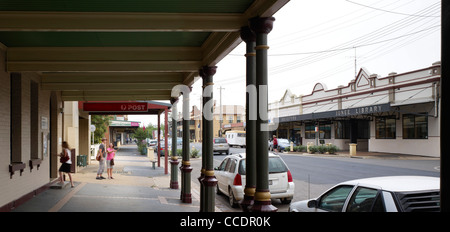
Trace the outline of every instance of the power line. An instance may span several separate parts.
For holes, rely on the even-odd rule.
[[[366,44],[356,45],[351,47],[347,47],[336,49],[323,50],[319,51],[304,52],[294,53],[274,54],[270,54],[267,56],[292,56],[299,55],[316,54],[333,52],[338,51],[342,51],[363,47],[370,46],[391,41],[399,39],[405,37],[409,36],[426,31],[436,28],[441,26],[442,25],[437,25],[425,29],[406,34],[396,37],[384,40]],[[232,55],[238,55],[236,54],[229,54]]]
[[[348,0],[346,0],[347,2],[358,5],[372,9],[389,13],[403,15],[415,17],[432,17],[437,18],[441,16],[427,15],[421,15],[409,14],[397,12],[386,10],[378,8],[373,7],[359,3]]]

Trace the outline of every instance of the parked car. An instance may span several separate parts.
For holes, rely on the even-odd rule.
[[[148,139],[147,142],[149,147],[153,147],[157,146],[157,140],[155,139]]]
[[[165,149],[165,139],[161,139],[163,140],[160,140],[161,145],[160,146],[160,156],[164,156],[165,154],[164,155]],[[172,148],[172,138],[168,138],[168,150],[170,151]],[[182,138],[177,137],[177,147],[178,147],[182,145]],[[156,142],[155,149],[156,152],[158,146]],[[155,141],[157,142],[156,139]]]
[[[213,152],[225,153],[227,156],[229,153],[229,145],[226,139],[224,138],[214,138],[213,141]]]
[[[353,180],[341,183],[333,187],[317,198],[292,203],[289,208],[289,212],[396,212],[429,211],[440,211],[440,179],[436,177],[416,176],[388,176],[386,177],[377,177]]]
[[[226,157],[219,166],[215,168],[215,176],[218,181],[216,193],[219,194],[223,193],[229,197],[229,202],[232,207],[236,207],[239,201],[243,199],[246,180],[246,172],[245,168],[246,156],[244,152],[239,154],[233,154]],[[271,195],[271,199],[280,199],[283,204],[289,204],[294,196],[295,185],[293,181],[291,173],[285,163],[280,156],[269,153],[269,188]]]
[[[288,139],[278,138],[277,137],[278,146],[277,150],[281,152],[287,149],[290,149],[290,141]],[[273,144],[273,140],[269,142],[269,150],[272,151],[274,150]]]

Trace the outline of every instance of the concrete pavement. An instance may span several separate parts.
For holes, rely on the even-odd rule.
[[[98,167],[98,162],[94,160],[86,167],[82,168],[73,176],[75,187],[70,189],[70,184],[61,189],[49,189],[36,196],[13,210],[11,212],[198,212],[200,194],[197,172],[193,172],[191,184],[192,204],[180,203],[180,190],[169,189],[170,179],[170,174],[164,175],[164,157],[161,157],[161,166],[153,169],[152,164],[146,156],[138,154],[137,145],[122,145],[117,154],[113,171],[113,179],[96,180],[96,175]],[[339,152],[335,155],[299,153],[285,152],[283,154],[311,156],[330,156],[346,158],[383,159],[440,159],[432,157],[382,153],[358,152],[358,156],[351,156],[346,152]],[[216,212],[230,211],[228,206],[216,199]],[[181,185],[181,172],[178,172],[178,180]],[[201,159],[191,159],[191,162],[201,162]],[[106,169],[103,175],[107,179]]]
[[[115,165],[113,171],[113,179],[96,180],[96,175],[98,167],[98,162],[94,160],[91,164],[72,175],[75,187],[71,188],[69,184],[65,188],[59,189],[49,189],[11,211],[14,212],[199,212],[199,195],[198,182],[196,177],[192,177],[192,204],[181,203],[180,198],[180,189],[176,190],[169,188],[170,178],[170,174],[164,175],[164,157],[161,157],[161,167],[152,168],[152,164],[146,156],[138,154],[137,145],[124,145],[119,149],[115,159]],[[106,169],[103,175],[107,179]],[[179,184],[181,178],[179,172]]]

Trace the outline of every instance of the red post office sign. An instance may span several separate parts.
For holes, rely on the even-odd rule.
[[[110,103],[102,102],[103,103],[95,102],[96,103],[90,102],[85,102],[83,105],[83,109],[84,111],[95,112],[147,112],[148,110],[148,103],[144,102],[121,102],[123,103],[117,102]]]

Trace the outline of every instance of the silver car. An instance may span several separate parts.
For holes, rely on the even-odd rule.
[[[226,139],[224,138],[214,138],[213,141],[213,152],[225,153],[227,156],[229,153],[229,145]]]

